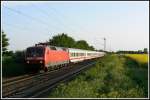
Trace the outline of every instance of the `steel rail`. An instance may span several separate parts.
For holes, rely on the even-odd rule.
[[[14,97],[12,98],[21,97],[19,98],[26,97],[34,97],[39,96],[37,95],[44,93],[41,91],[46,91],[45,88],[45,87],[50,88],[54,87],[56,85],[61,81],[70,77],[72,77],[72,75],[74,75],[78,73],[82,70],[86,68],[88,66],[92,64],[88,63],[90,64],[87,64],[88,61],[83,61],[85,62],[76,63],[78,64],[70,65],[73,67],[68,66],[68,67],[61,68],[63,69],[61,70],[51,71],[46,73],[42,73],[32,76],[27,77],[20,79],[22,78],[15,79],[15,81],[9,80],[10,81],[5,81],[3,85],[2,83],[2,96],[5,98]],[[80,67],[75,67],[75,66],[79,66]],[[90,61],[92,61],[91,59]],[[67,68],[67,71],[66,69]],[[63,70],[65,71],[62,71]]]

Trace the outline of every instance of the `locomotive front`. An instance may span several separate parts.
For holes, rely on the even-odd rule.
[[[33,46],[35,47],[30,47],[26,49],[26,57],[25,55],[26,64],[31,65],[33,65],[33,67],[37,67],[40,68],[42,67],[40,66],[44,66],[44,61],[45,47],[41,46]],[[36,66],[39,65],[40,67]]]

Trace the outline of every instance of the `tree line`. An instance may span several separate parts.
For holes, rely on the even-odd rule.
[[[131,51],[125,51],[121,50],[116,52],[118,54],[147,54],[148,52],[147,48],[142,49],[144,50]]]
[[[76,40],[66,34],[62,33],[63,34],[59,34],[52,37],[52,39],[49,39],[48,44],[50,45],[63,47],[74,48],[82,49],[89,50],[94,50],[96,49],[92,46],[91,46],[84,40],[74,41]]]

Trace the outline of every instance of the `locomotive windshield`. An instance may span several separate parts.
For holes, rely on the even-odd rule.
[[[38,47],[29,47],[31,48],[27,48],[27,52],[26,53],[27,57],[42,57],[44,54],[44,48]]]

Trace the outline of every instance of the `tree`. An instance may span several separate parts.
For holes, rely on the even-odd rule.
[[[94,50],[96,49],[92,46],[89,46],[89,50]]]
[[[148,52],[147,48],[144,48],[143,52],[147,54]]]
[[[75,47],[75,48],[88,50],[94,50],[94,47],[93,46],[89,46],[89,44],[84,40],[80,40],[76,42]]]
[[[74,39],[66,34],[62,33],[63,34],[59,34],[57,35],[52,37],[52,39],[49,39],[49,45],[57,46],[64,47],[75,48],[82,49],[91,50],[95,50],[93,46],[89,46],[89,44],[84,40],[75,41]]]
[[[9,44],[9,41],[8,43],[9,39],[5,36],[7,35],[3,32],[5,31],[2,31],[2,52],[4,55],[7,50],[7,48]]]
[[[79,49],[89,49],[89,47],[88,43],[84,40],[79,40],[78,42],[77,40],[75,47]]]
[[[63,34],[59,34],[55,36],[53,36],[53,38],[49,40],[49,44],[54,46],[67,47],[71,47],[69,48],[74,47],[75,43],[75,41],[71,36],[70,38],[67,34],[61,33]]]
[[[142,54],[143,53],[142,50],[138,50],[137,52],[138,54]]]

